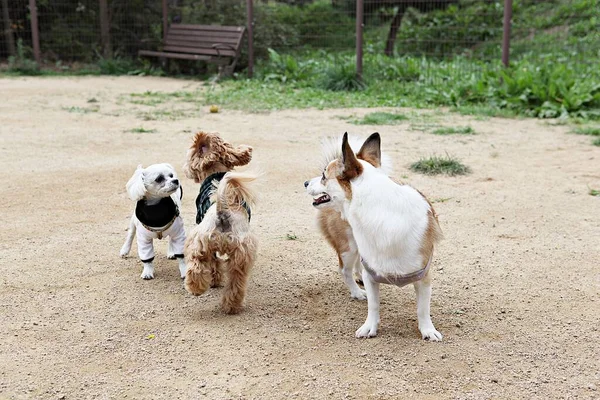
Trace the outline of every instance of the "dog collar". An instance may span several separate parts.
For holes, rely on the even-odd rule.
[[[137,218],[146,229],[157,234],[159,239],[162,239],[162,233],[170,228],[180,214],[179,209],[171,197],[170,196],[160,200],[157,204],[148,205],[144,199],[137,202],[135,212]]]
[[[361,257],[361,261],[365,270],[369,273],[375,282],[379,283],[392,284],[401,287],[420,280],[424,278],[428,271],[429,270],[432,258],[433,253],[429,259],[425,267],[419,270],[409,274],[405,275],[381,275],[374,271],[368,264],[365,259]]]
[[[209,175],[203,182],[196,200],[197,215],[196,216],[196,224],[200,224],[204,218],[206,213],[213,203],[211,200],[211,195],[214,191],[213,182],[214,181],[220,182],[223,178],[227,172],[219,172]],[[251,210],[244,201],[242,204],[248,215],[249,222],[251,218]]]

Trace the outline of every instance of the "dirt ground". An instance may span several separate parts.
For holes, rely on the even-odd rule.
[[[135,77],[15,78],[0,80],[0,156],[4,182],[0,187],[0,399],[241,399],[435,399],[600,398],[600,198],[588,195],[588,187],[600,188],[600,148],[590,145],[590,138],[567,134],[570,128],[533,120],[478,119],[433,111],[440,125],[471,125],[480,134],[471,136],[439,136],[417,130],[414,120],[397,126],[356,126],[339,117],[360,116],[372,110],[291,111],[255,114],[226,110],[209,115],[208,107],[176,101],[152,106],[131,103],[129,93],[204,89],[202,83],[162,78]],[[422,342],[417,328],[415,297],[412,288],[382,287],[382,321],[378,338],[359,341],[353,334],[366,318],[366,302],[352,300],[338,273],[336,257],[317,232],[310,198],[304,192],[303,181],[318,174],[319,137],[347,131],[365,136],[377,129],[382,135],[384,148],[394,159],[395,175],[420,189],[435,203],[446,238],[435,253],[432,319],[445,340],[441,343]],[[125,192],[125,184],[138,163],[170,162],[179,170],[184,186],[183,217],[188,228],[193,225],[198,185],[183,176],[182,167],[193,130],[219,131],[228,141],[254,146],[253,166],[266,172],[258,186],[262,198],[251,222],[260,239],[259,259],[250,279],[245,312],[233,317],[218,312],[220,294],[217,288],[198,298],[184,292],[175,261],[165,259],[166,242],[157,243],[156,280],[140,280],[141,265],[134,252],[125,260],[118,257],[133,206]],[[410,172],[407,166],[421,156],[446,152],[459,158],[474,171],[465,177],[428,177]],[[158,110],[172,110],[157,120],[143,120]],[[431,111],[402,110],[418,119]],[[142,127],[156,133],[132,133],[127,130]]]

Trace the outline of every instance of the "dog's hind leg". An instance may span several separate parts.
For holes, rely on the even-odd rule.
[[[367,295],[368,307],[368,314],[365,323],[357,330],[355,334],[357,338],[368,338],[377,336],[377,331],[380,320],[379,307],[380,303],[379,288],[379,283],[375,282],[369,273],[363,268],[363,279]]]
[[[424,340],[435,341],[441,341],[443,337],[441,333],[436,330],[431,320],[430,314],[431,284],[431,278],[429,272],[423,280],[418,281],[413,284],[416,292],[418,326]]]
[[[192,233],[186,240],[184,255],[187,266],[184,285],[187,291],[194,295],[201,295],[207,290],[211,283],[212,279],[212,270],[217,267],[217,263],[208,244],[208,235],[202,233],[198,234]]]
[[[340,265],[341,269],[340,271],[342,275],[344,282],[350,291],[351,297],[352,298],[360,300],[367,300],[367,295],[365,290],[359,288],[354,278],[353,273],[357,267],[355,266],[360,265],[360,257],[358,252],[349,250],[343,253],[339,256]]]
[[[248,236],[236,245],[231,247],[231,249],[228,253],[229,257],[225,264],[227,270],[228,278],[224,291],[222,299],[221,308],[226,314],[238,314],[242,309],[245,296],[248,277],[255,260],[256,250],[256,239],[252,236]]]
[[[122,257],[126,257],[129,253],[131,249],[132,244],[136,234],[135,217],[136,216],[132,216],[130,222],[126,239],[120,251],[120,256]]]

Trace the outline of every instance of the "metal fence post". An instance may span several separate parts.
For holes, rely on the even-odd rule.
[[[41,62],[41,57],[39,40],[38,19],[37,13],[36,0],[29,0],[29,4],[31,21],[31,29],[33,49],[34,57],[39,66]]]
[[[502,62],[506,68],[509,66],[510,39],[512,19],[512,0],[504,0],[504,12],[503,31],[502,54]]]
[[[254,61],[253,44],[253,27],[254,23],[253,10],[253,0],[247,0],[247,24],[248,46],[248,64],[247,73],[249,78],[252,78],[253,74]]]
[[[357,79],[362,80],[363,72],[363,46],[364,8],[364,4],[363,0],[357,0],[356,5],[356,73]]]
[[[103,56],[106,58],[112,58],[112,50],[110,36],[110,27],[109,22],[108,11],[107,0],[99,0],[100,21],[101,41],[102,46],[103,50]]]

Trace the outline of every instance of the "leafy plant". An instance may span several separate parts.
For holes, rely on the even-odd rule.
[[[16,55],[8,57],[8,67],[10,72],[14,72],[25,75],[40,75],[41,73],[38,65],[35,61],[30,58],[32,54],[31,49],[25,46],[21,38],[18,38],[17,44]]]
[[[367,86],[363,80],[357,77],[354,66],[348,63],[340,62],[341,63],[336,63],[325,70],[323,78],[320,83],[322,88],[333,91],[346,91],[351,92],[364,90]]]
[[[139,128],[133,128],[126,131],[126,132],[135,133],[155,133],[158,131],[155,129],[146,129],[142,127],[137,127]]]
[[[583,135],[596,136],[600,136],[600,127],[578,127],[572,131],[574,132],[572,133]]]

